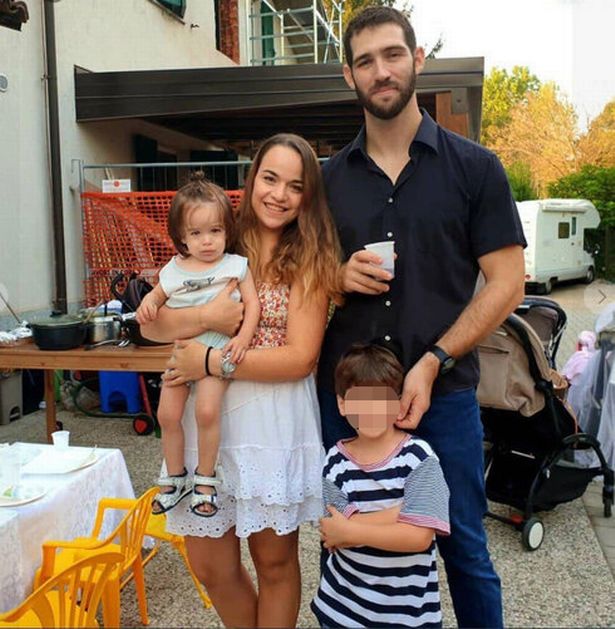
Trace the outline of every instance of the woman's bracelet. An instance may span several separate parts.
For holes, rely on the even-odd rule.
[[[207,376],[211,376],[214,375],[210,372],[209,365],[209,357],[210,353],[213,348],[212,346],[208,346],[207,349],[205,357],[205,372]]]

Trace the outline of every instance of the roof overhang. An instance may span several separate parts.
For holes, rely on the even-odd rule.
[[[182,69],[116,72],[91,72],[75,69],[75,86],[77,122],[85,122],[137,118],[205,140],[232,143],[257,141],[281,131],[298,133],[315,142],[322,141],[336,148],[343,146],[355,135],[364,118],[354,92],[344,83],[341,64],[299,64],[301,65]],[[428,59],[417,81],[418,102],[438,120],[438,94],[450,95],[450,114],[467,117],[467,136],[478,141],[480,130],[484,58]]]

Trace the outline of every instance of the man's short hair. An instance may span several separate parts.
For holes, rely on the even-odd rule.
[[[352,37],[367,28],[372,28],[383,24],[392,23],[399,25],[402,29],[407,44],[411,52],[414,53],[416,49],[416,38],[414,30],[407,17],[401,12],[391,7],[381,6],[373,6],[365,9],[353,17],[348,24],[343,37],[344,51],[346,62],[349,66],[352,66],[353,60],[353,54],[351,46],[351,41]]]
[[[400,395],[404,379],[404,369],[393,352],[376,344],[354,344],[341,358],[335,370],[335,386],[336,394],[343,398],[349,389],[356,386],[390,387]]]

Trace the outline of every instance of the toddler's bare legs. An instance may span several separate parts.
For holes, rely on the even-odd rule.
[[[229,382],[215,377],[205,377],[195,383],[196,389],[196,398],[195,411],[198,430],[198,474],[209,477],[214,476],[220,440],[220,416],[223,397]],[[214,493],[214,487],[198,485],[195,491],[210,495]],[[209,504],[199,505],[198,510],[210,514],[215,509]]]
[[[170,387],[163,383],[160,397],[157,416],[161,429],[162,447],[168,475],[181,475],[184,470],[184,433],[181,421],[189,391],[188,386],[182,385]],[[169,488],[163,488],[164,492]]]

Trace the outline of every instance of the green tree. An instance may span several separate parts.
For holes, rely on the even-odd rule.
[[[506,69],[493,68],[484,81],[483,88],[482,127],[482,143],[491,147],[495,132],[510,123],[512,110],[518,104],[527,102],[528,95],[536,92],[541,88],[541,83],[537,76],[531,73],[528,67],[522,66],[514,66],[510,74]]]
[[[530,168],[528,164],[524,162],[515,162],[506,169],[507,175],[515,201],[519,202],[527,200],[538,199],[538,192],[534,185]]]
[[[605,168],[589,165],[585,165],[580,171],[568,175],[550,184],[548,188],[550,197],[565,198],[580,198],[590,200],[599,211],[601,218],[601,226],[615,227],[615,167]]]

